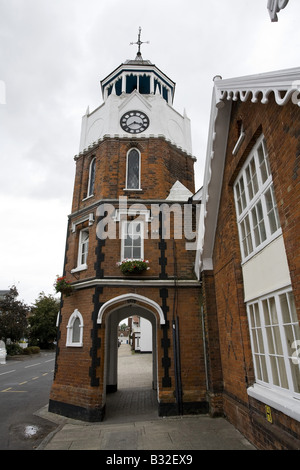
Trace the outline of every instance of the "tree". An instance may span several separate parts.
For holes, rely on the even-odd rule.
[[[57,329],[56,325],[57,315],[60,308],[60,302],[51,295],[46,296],[44,292],[40,293],[38,298],[32,306],[31,313],[29,321],[30,325],[29,330],[30,344],[37,345],[45,349],[50,348],[57,336]]]
[[[19,340],[26,335],[27,331],[27,319],[30,309],[31,308],[21,301],[17,300],[18,295],[19,295],[16,287],[12,286],[7,294],[2,298],[0,298],[0,336],[5,342],[9,337],[13,342]]]

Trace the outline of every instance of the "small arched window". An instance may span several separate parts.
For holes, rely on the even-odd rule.
[[[88,191],[87,197],[88,195],[88,197],[93,195],[94,194],[95,180],[95,172],[96,158],[94,157],[91,162],[90,164],[89,171]]]
[[[126,189],[141,189],[140,186],[140,152],[136,149],[132,149],[128,152],[127,157],[126,182]]]
[[[83,319],[81,314],[76,308],[70,317],[67,326],[67,339],[66,346],[78,347],[82,347],[83,345]]]

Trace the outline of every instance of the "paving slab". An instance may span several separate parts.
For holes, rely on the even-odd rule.
[[[48,405],[38,411],[38,415],[57,424],[56,430],[49,434],[37,450],[97,450],[117,452],[127,451],[162,451],[231,450],[256,450],[225,418],[212,418],[207,415],[193,415],[170,417],[158,417],[156,391],[151,389],[152,381],[152,354],[132,354],[129,345],[123,345],[119,348],[118,383],[118,392],[107,395],[105,421],[98,423],[90,423],[74,420],[48,412]]]
[[[208,416],[198,415],[196,416],[186,416],[162,418],[152,421],[143,421],[127,423],[111,424],[100,423],[94,424],[84,424],[80,422],[68,423],[63,425],[39,446],[39,450],[103,450],[107,451],[130,450],[171,450],[175,451],[182,450],[252,450],[256,449],[224,418],[212,418]]]

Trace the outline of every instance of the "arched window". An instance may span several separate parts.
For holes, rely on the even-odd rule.
[[[76,308],[70,317],[67,326],[67,339],[66,346],[78,347],[82,347],[83,345],[83,319],[81,314]]]
[[[88,191],[87,195],[88,197],[93,195],[94,194],[95,178],[95,170],[96,158],[94,157],[91,162],[90,165],[89,172]]]
[[[79,317],[76,317],[73,323],[72,334],[72,343],[79,343],[80,341],[80,321]]]
[[[126,189],[136,189],[134,190],[140,189],[140,152],[136,149],[132,149],[128,152],[127,157],[126,182]]]

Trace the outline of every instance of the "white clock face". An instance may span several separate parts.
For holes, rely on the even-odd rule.
[[[123,115],[120,121],[120,126],[121,124],[122,129],[129,133],[134,134],[140,133],[144,131],[148,128],[149,124],[149,120],[148,116],[144,113],[139,111],[136,111],[132,110],[134,111],[129,111]]]

